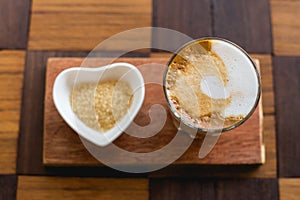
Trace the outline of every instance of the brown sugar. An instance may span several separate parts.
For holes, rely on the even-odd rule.
[[[118,121],[122,119],[128,111],[131,105],[133,96],[133,92],[131,88],[127,82],[120,81],[114,80],[109,81],[96,83],[82,83],[75,85],[72,92],[70,97],[71,101],[72,108],[75,114],[88,126],[100,132],[104,132],[114,127]]]

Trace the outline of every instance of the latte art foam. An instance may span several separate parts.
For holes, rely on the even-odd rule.
[[[215,129],[226,128],[238,123],[246,117],[252,110],[255,106],[259,95],[259,81],[256,70],[248,56],[239,48],[227,42],[217,39],[211,39],[207,40],[200,40],[192,43],[184,47],[172,60],[169,64],[165,79],[165,86],[167,98],[173,112],[185,122],[195,127],[206,129]],[[212,119],[217,119],[223,123],[214,124]]]

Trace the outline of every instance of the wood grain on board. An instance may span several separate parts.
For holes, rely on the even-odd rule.
[[[279,173],[280,177],[300,177],[300,172],[299,168],[300,164],[300,144],[299,146],[300,136],[299,119],[298,115],[300,112],[300,101],[299,103],[300,95],[300,78],[300,57],[273,57],[274,69],[275,90],[276,104],[276,116],[277,138],[278,159]]]
[[[113,199],[120,200],[130,200],[128,199],[146,200],[149,198],[148,189],[148,179],[120,179],[98,178],[85,178],[53,177],[31,176],[19,176],[18,181],[17,200],[28,199],[45,199],[52,200],[61,199],[62,197],[66,200],[87,199],[98,199],[109,200]]]
[[[299,199],[300,193],[300,179],[298,178],[280,178],[279,181],[279,191],[280,199],[283,200],[295,200]]]
[[[106,2],[95,0],[79,0],[67,1],[55,0],[51,1],[45,0],[34,0],[32,3],[32,10],[28,49],[33,50],[91,50],[104,40],[120,32],[135,28],[151,26],[151,0],[129,0],[125,1],[113,0]],[[102,50],[110,50],[115,49],[119,50],[126,49],[128,45],[144,45],[149,46],[151,39],[151,31],[144,31],[133,34],[129,34],[124,38],[116,40],[112,44],[101,47]]]
[[[6,50],[4,51],[0,51],[0,113],[0,128],[1,126],[0,135],[0,174],[14,174],[16,171],[17,143],[18,139],[19,125],[20,112],[22,91],[23,75],[24,66],[25,52],[21,51]]]
[[[262,165],[246,165],[248,166],[230,165],[225,166],[223,165],[209,165],[187,166],[169,166],[160,170],[151,173],[149,177],[153,178],[174,177],[189,178],[193,178],[197,177],[199,178],[208,177],[206,178],[212,177],[221,178],[219,177],[230,178],[234,177],[237,178],[277,178],[277,168],[276,149],[276,145],[275,118],[273,114],[264,116],[263,128],[264,142],[266,150],[266,162]]]
[[[77,135],[63,120],[58,113],[54,105],[52,98],[52,88],[56,76],[64,69],[80,65],[83,59],[79,58],[57,58],[48,60],[45,97],[44,130],[44,164],[57,166],[58,165],[68,166],[69,165],[100,165],[99,161],[90,156]],[[262,142],[261,120],[259,116],[261,105],[260,105],[250,119],[241,126],[221,136],[217,144],[209,155],[202,160],[198,158],[198,152],[201,146],[202,140],[195,140],[189,148],[175,163],[184,165],[211,164],[258,164],[264,162],[264,148]],[[160,132],[154,136],[149,138],[143,139],[133,137],[127,134],[123,134],[113,143],[121,148],[131,152],[151,152],[161,148],[170,142],[177,132],[167,111],[168,116],[165,124]],[[164,69],[167,59],[139,58],[122,58],[117,61],[128,62],[138,66],[144,77],[145,81],[151,80],[155,77],[162,82]],[[146,97],[142,108],[135,120],[136,123],[143,126],[149,122],[148,114],[148,110],[152,104],[157,103],[167,108],[161,85],[150,85],[146,87]],[[89,67],[101,66],[108,63],[105,59],[91,59],[89,63]],[[120,155],[116,154],[122,163],[126,165],[126,159]],[[159,161],[151,160],[151,163],[159,163]],[[160,65],[152,65],[156,63]],[[155,117],[160,118],[160,116]]]
[[[27,47],[28,27],[29,23],[30,7],[30,0],[25,0],[17,1],[19,0],[11,1],[4,1],[0,1],[0,49],[24,49]]]
[[[282,55],[283,56],[300,56],[300,42],[299,38],[300,32],[300,20],[299,22],[300,14],[300,1],[296,0],[273,0],[269,3],[271,4],[272,18],[273,45],[274,50],[274,54],[278,56]]]

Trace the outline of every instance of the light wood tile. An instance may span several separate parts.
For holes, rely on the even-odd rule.
[[[148,199],[148,179],[120,179],[98,178],[83,178],[41,177],[19,176],[18,182],[17,199],[20,200],[26,199],[37,200],[41,199],[54,200],[62,198],[66,200],[85,199],[99,199],[103,200],[108,199],[110,200],[115,199],[119,200],[144,199]]]
[[[152,11],[151,0],[130,0],[126,1],[112,0],[108,1],[98,0],[69,0],[65,1],[57,0],[50,1],[46,0],[33,0],[32,7],[31,23],[29,37],[29,49],[34,50],[91,50],[99,43],[111,36],[120,32],[134,28],[140,27],[151,26],[151,17]],[[113,44],[101,49],[103,50],[122,50],[133,43],[141,45],[150,45],[151,37],[150,31],[146,32],[142,32],[137,38],[137,35],[132,35],[124,41],[117,41]]]
[[[258,59],[260,64],[260,70],[262,86],[262,96],[263,110],[265,115],[268,114],[274,114],[275,112],[274,90],[273,79],[273,73],[272,60],[271,55],[267,54],[251,54],[251,58]]]
[[[0,135],[0,174],[11,174],[15,173],[16,169],[17,143],[19,128],[20,108],[21,100],[23,77],[25,51],[0,51],[0,114],[0,128],[1,126]]]
[[[274,53],[277,55],[300,55],[300,38],[299,40],[300,32],[300,1],[296,0],[271,0],[271,6],[273,34],[273,39]]]
[[[279,179],[279,189],[280,199],[283,200],[295,200],[299,199],[300,195],[300,179],[298,178],[283,178]]]

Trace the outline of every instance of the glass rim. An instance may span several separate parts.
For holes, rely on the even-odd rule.
[[[228,131],[238,127],[248,120],[252,115],[257,107],[260,100],[261,94],[261,77],[258,68],[253,60],[250,56],[243,48],[236,44],[228,40],[222,38],[216,37],[200,37],[202,38],[195,39],[188,42],[182,45],[179,49],[175,51],[169,60],[166,67],[163,78],[163,87],[164,93],[168,106],[174,117],[175,117],[186,126],[201,132],[208,133],[220,133]],[[170,65],[176,56],[186,47],[192,44],[204,40],[218,40],[229,44],[235,47],[245,55],[250,61],[255,72],[258,84],[258,88],[256,97],[255,102],[252,107],[249,113],[241,120],[227,127],[223,127],[222,129],[209,129],[198,127],[195,126],[185,121],[180,115],[173,107],[169,99],[167,94],[166,83],[166,79],[167,75]]]

